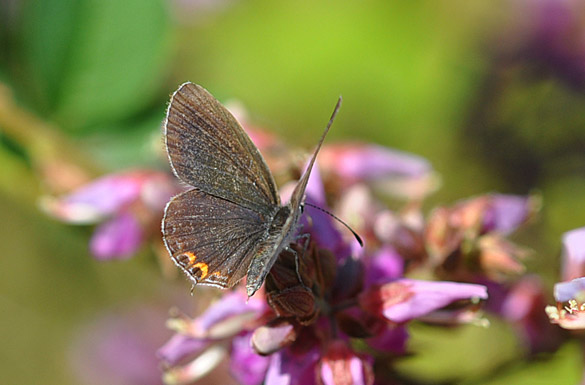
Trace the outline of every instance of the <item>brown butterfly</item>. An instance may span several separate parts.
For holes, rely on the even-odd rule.
[[[295,188],[289,203],[285,205],[281,204],[275,181],[262,156],[251,140],[228,110],[201,86],[191,83],[184,83],[172,96],[166,116],[164,138],[171,167],[178,178],[193,188],[172,198],[166,207],[162,224],[164,243],[173,260],[187,275],[194,284],[203,284],[226,288],[231,287],[247,275],[247,293],[250,297],[260,288],[281,251],[289,246],[294,239],[303,207],[304,196],[310,174],[321,145],[341,104],[340,98],[307,168]]]

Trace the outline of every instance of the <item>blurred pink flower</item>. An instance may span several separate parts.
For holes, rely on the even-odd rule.
[[[41,202],[42,207],[53,216],[63,221],[76,224],[92,224],[102,222],[97,227],[90,242],[91,253],[100,260],[119,259],[128,258],[135,254],[148,238],[154,234],[158,234],[163,211],[168,200],[180,190],[171,177],[165,173],[147,170],[134,170],[107,175],[79,188],[68,195],[58,198],[44,198]]]
[[[130,385],[162,385],[162,374],[155,353],[158,347],[170,334],[159,326],[167,314],[166,308],[146,305],[128,307],[122,311],[114,311],[99,317],[76,332],[70,347],[69,360],[73,372],[77,377],[77,383],[85,385],[119,384]]]
[[[386,193],[408,200],[420,200],[436,190],[439,184],[430,164],[426,159],[416,155],[372,144],[351,144],[325,145],[319,157],[319,164],[322,168],[324,174],[330,175],[343,186],[347,187],[357,183],[367,183],[377,187]]]
[[[569,281],[573,279],[585,276],[585,227],[566,232],[563,236],[563,247],[561,259],[562,269],[562,281]]]
[[[176,333],[165,345],[158,350],[158,357],[164,362],[166,367],[164,379],[166,384],[181,384],[195,381],[203,377],[216,367],[231,352],[231,372],[245,385],[255,385],[261,383],[269,360],[255,353],[250,346],[251,330],[263,323],[266,315],[270,310],[260,292],[248,300],[246,295],[242,290],[228,293],[215,302],[201,315],[195,319],[191,319],[185,316],[178,316],[166,322]]]
[[[458,300],[487,299],[487,287],[480,285],[450,282],[436,282],[407,279],[401,279],[382,285],[374,285],[359,295],[360,306],[369,313],[381,316],[393,322],[400,323],[424,316],[432,312],[440,309]]]
[[[563,264],[562,279],[567,280],[573,277],[580,277],[571,280],[555,284],[554,291],[554,295],[557,305],[546,307],[546,311],[550,321],[566,329],[585,329],[585,277],[583,277],[583,271],[585,255],[585,228],[581,228],[565,233],[563,237]]]
[[[373,364],[373,359],[368,356],[355,353],[344,341],[337,340],[332,342],[324,353],[319,363],[318,385],[371,385],[374,383]]]
[[[553,327],[550,323],[546,315],[542,310],[545,306],[547,302],[546,291],[543,283],[537,275],[525,275],[512,285],[505,295],[501,308],[500,313],[504,319],[511,323],[518,332],[528,352],[532,354],[536,353],[553,351],[559,346],[562,340],[558,328]]]

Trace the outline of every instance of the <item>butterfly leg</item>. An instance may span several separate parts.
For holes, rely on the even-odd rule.
[[[297,236],[296,239],[297,241],[301,239],[304,240],[303,251],[302,257],[303,255],[303,258],[306,253],[310,242],[311,236],[311,234],[309,233],[304,233],[302,234]]]
[[[294,254],[295,258],[295,271],[299,281],[305,289],[310,290],[310,288],[306,286],[302,279],[300,272],[300,261],[298,253],[293,249],[289,247],[286,247],[287,250]],[[298,236],[297,235],[296,240],[304,239],[303,249],[301,257],[302,258],[304,257],[307,251],[310,241],[311,237],[309,233],[305,233]]]

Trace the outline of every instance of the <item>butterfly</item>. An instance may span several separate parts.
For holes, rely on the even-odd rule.
[[[246,289],[248,297],[252,296],[261,286],[280,253],[294,241],[303,209],[305,192],[311,171],[324,139],[341,104],[341,97],[304,173],[299,180],[288,203],[282,206],[274,179],[262,155],[231,113],[203,87],[187,81],[172,95],[164,125],[164,138],[170,165],[177,178],[192,188],[172,198],[165,208],[162,229],[164,243],[172,259],[194,284],[203,284],[229,289],[247,275]]]

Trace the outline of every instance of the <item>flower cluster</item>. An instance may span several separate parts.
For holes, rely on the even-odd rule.
[[[167,324],[176,333],[158,352],[164,368],[163,380],[168,384],[187,384],[202,378],[227,361],[233,377],[242,384],[380,384],[401,382],[401,377],[386,364],[394,358],[408,354],[409,322],[416,320],[442,325],[487,324],[480,312],[480,301],[488,299],[487,310],[513,321],[534,351],[542,350],[542,318],[536,323],[533,311],[539,306],[543,318],[544,291],[538,280],[515,279],[524,269],[522,261],[529,251],[509,241],[508,236],[533,218],[539,207],[539,197],[488,194],[434,209],[427,214],[422,211],[424,199],[439,187],[439,179],[426,160],[417,156],[370,144],[337,144],[324,146],[307,187],[305,213],[299,225],[301,237],[280,255],[267,278],[263,289],[248,299],[242,287],[226,292],[195,318],[176,312]],[[143,170],[122,172],[101,178],[62,198],[45,200],[43,206],[55,216],[69,222],[80,223],[104,222],[97,227],[90,243],[91,252],[99,259],[126,258],[136,253],[149,238],[160,244],[159,222],[165,202],[180,190],[170,174]],[[295,152],[269,134],[247,127],[248,133],[265,157],[279,184],[283,202],[289,198],[301,169]],[[334,216],[341,218],[363,238],[363,247]],[[202,303],[207,289],[197,287],[195,293]]]
[[[196,319],[181,315],[171,319],[168,324],[177,334],[158,352],[166,367],[165,380],[168,384],[190,383],[203,377],[225,357],[229,357],[231,374],[242,384],[364,384],[400,382],[400,377],[383,365],[390,358],[407,354],[408,323],[416,319],[443,325],[456,325],[465,323],[486,324],[479,311],[479,301],[488,299],[487,286],[503,287],[510,278],[524,271],[521,260],[528,252],[505,238],[533,217],[539,207],[538,198],[495,194],[478,197],[434,210],[427,218],[421,211],[422,199],[436,189],[438,179],[424,159],[378,146],[345,144],[325,146],[309,182],[305,210],[300,227],[310,237],[302,237],[290,247],[295,251],[282,252],[267,278],[264,289],[248,300],[241,287],[224,295]],[[295,170],[284,160],[295,158],[274,138],[249,130],[250,136],[266,155],[272,170]],[[364,239],[364,248],[326,211],[346,220]],[[410,198],[401,211],[390,210],[383,202],[391,198]],[[283,201],[287,200],[295,184],[290,182],[281,189]],[[413,279],[418,276],[449,280],[445,281]]]

